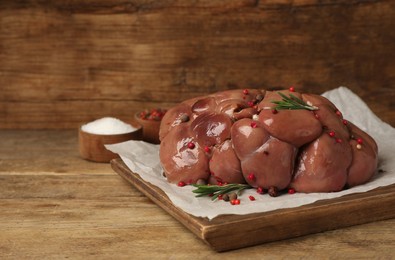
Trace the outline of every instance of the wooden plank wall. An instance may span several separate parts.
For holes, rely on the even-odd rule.
[[[201,0],[195,1],[173,0],[156,1],[142,0],[68,0],[47,1],[41,0],[1,0],[0,5],[0,129],[49,129],[76,128],[79,124],[104,116],[115,116],[124,120],[132,118],[135,111],[147,107],[167,107],[184,99],[224,89],[253,87],[278,88],[294,85],[300,90],[318,93],[343,85],[347,86],[363,98],[374,111],[384,120],[395,126],[395,1],[349,0]]]

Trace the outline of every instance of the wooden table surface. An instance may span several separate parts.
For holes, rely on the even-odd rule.
[[[335,258],[370,259],[374,258],[389,259],[395,255],[395,219],[366,224],[338,230],[221,253],[216,253],[178,222],[144,196],[115,173],[108,164],[92,163],[79,158],[77,146],[77,131],[0,130],[0,259],[55,259],[63,258],[96,259],[106,258],[117,259],[121,258],[136,259],[148,258],[171,259],[192,258],[196,259],[231,258],[248,258],[252,259],[297,257],[301,258],[307,256],[318,259]]]

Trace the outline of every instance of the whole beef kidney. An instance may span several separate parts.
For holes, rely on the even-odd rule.
[[[200,178],[211,184],[236,183],[247,183],[253,187],[267,189],[274,187],[280,190],[293,187],[297,192],[333,192],[368,182],[376,172],[378,161],[378,148],[373,138],[350,122],[344,119],[340,111],[328,100],[321,96],[287,91],[269,91],[254,89],[225,91],[187,100],[168,110],[162,121],[160,131],[160,159],[166,176],[169,182],[174,183],[183,182],[189,184],[196,183]],[[278,92],[287,96],[291,94],[317,109],[312,111],[303,109],[293,110],[278,110],[274,101],[280,101],[284,98]]]

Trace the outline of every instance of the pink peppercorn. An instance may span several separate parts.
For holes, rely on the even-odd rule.
[[[238,199],[234,199],[229,202],[233,205],[239,205],[240,204],[240,200]]]
[[[194,149],[195,148],[195,144],[193,142],[189,142],[187,146],[188,146],[189,149]]]
[[[258,195],[259,194],[263,194],[264,192],[263,188],[262,187],[258,187],[257,190]]]
[[[252,173],[251,172],[248,176],[248,179],[252,181],[256,180],[255,179],[255,175]]]

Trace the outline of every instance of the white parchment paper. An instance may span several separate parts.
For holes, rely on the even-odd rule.
[[[212,201],[209,197],[196,198],[192,192],[195,188],[191,186],[179,187],[177,185],[168,183],[162,175],[163,170],[160,164],[159,155],[159,145],[155,145],[139,141],[130,141],[122,143],[110,145],[106,145],[106,148],[119,155],[130,170],[140,175],[143,180],[157,186],[164,191],[173,203],[173,204],[190,214],[199,217],[206,217],[210,219],[222,214],[238,214],[240,215],[261,212],[265,212],[283,208],[290,208],[312,203],[318,200],[335,198],[349,194],[363,192],[382,186],[390,185],[395,183],[395,129],[378,118],[367,106],[361,99],[346,87],[339,87],[339,88],[326,92],[323,95],[333,102],[343,114],[344,118],[352,122],[368,133],[375,139],[378,144],[379,150],[379,168],[384,172],[377,173],[373,180],[366,184],[342,191],[330,193],[314,193],[308,194],[300,193],[296,193],[292,195],[286,194],[273,198],[266,194],[262,195],[257,194],[254,189],[244,191],[240,197],[242,204],[233,206],[222,201]],[[252,194],[257,200],[251,202],[247,197]]]

